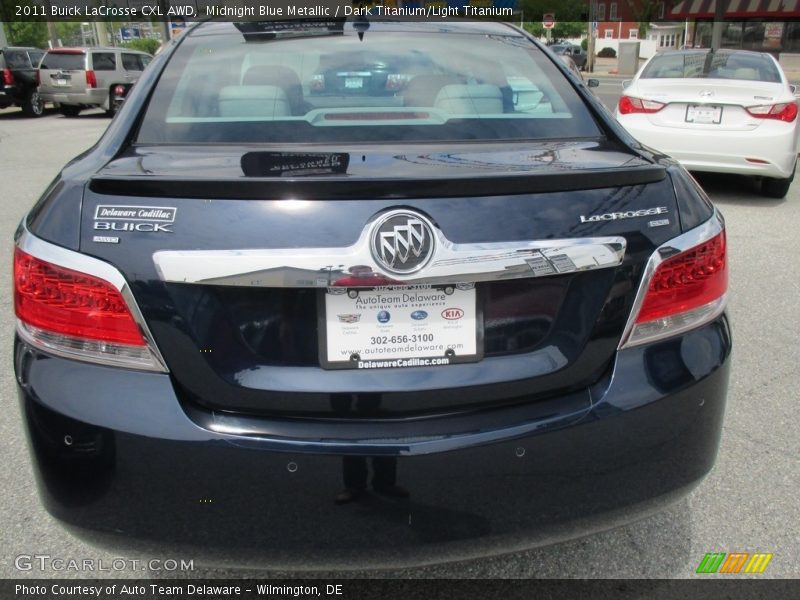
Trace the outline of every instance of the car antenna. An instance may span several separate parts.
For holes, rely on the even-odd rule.
[[[703,73],[706,77],[710,73],[712,61],[713,61],[715,49],[712,46],[705,58],[703,68]]]
[[[369,29],[370,25],[367,17],[363,14],[364,10],[362,1],[361,3],[360,1],[358,15],[354,21],[353,26],[358,33],[359,40],[363,41],[365,32]]]

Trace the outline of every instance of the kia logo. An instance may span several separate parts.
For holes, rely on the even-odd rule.
[[[442,318],[449,320],[458,320],[464,316],[464,311],[459,308],[448,308],[443,310],[441,314]]]

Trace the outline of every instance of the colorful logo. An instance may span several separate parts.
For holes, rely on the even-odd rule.
[[[413,312],[412,312],[410,316],[414,320],[420,321],[425,319],[428,317],[428,313],[426,311],[422,310],[417,310]]]
[[[465,313],[462,309],[458,308],[448,308],[443,310],[441,314],[442,318],[449,320],[457,320],[463,317]]]
[[[380,311],[377,315],[377,320],[381,323],[386,323],[390,321],[391,316],[389,312],[387,311]]]
[[[700,564],[697,568],[696,572],[705,574],[724,573],[728,574],[747,573],[763,573],[774,555],[771,553],[757,553],[735,552],[733,553],[706,553]]]

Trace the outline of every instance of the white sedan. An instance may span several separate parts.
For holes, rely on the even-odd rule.
[[[658,53],[646,63],[623,92],[616,110],[616,118],[628,132],[642,143],[675,158],[689,170],[762,176],[762,194],[773,197],[784,197],[793,179],[797,160],[798,126],[798,105],[794,87],[790,86],[778,62],[770,54],[735,50],[691,50]]]

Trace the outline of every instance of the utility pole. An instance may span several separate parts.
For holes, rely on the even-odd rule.
[[[722,34],[724,27],[725,11],[727,3],[727,0],[716,0],[715,7],[715,14],[712,29],[712,34],[711,47],[713,51],[720,50],[722,39]]]
[[[47,19],[46,24],[48,34],[49,46],[54,48],[59,46],[58,38],[54,23]],[[46,14],[51,15],[52,13],[50,0],[43,0],[43,6]]]
[[[159,6],[161,9],[161,14],[164,15],[159,22],[162,41],[162,47],[165,47],[171,41],[171,29],[169,20],[166,16],[170,5],[168,0],[159,0]]]
[[[99,20],[94,22],[94,26],[96,34],[97,40],[97,45],[103,47],[108,45],[108,33],[106,23],[103,21]]]
[[[49,42],[51,47],[57,47],[61,44],[59,44],[58,36],[56,31],[55,24],[51,21],[47,21],[46,24],[48,35]]]
[[[591,73],[594,71],[595,59],[595,31],[594,27],[596,16],[596,0],[590,0],[589,5],[589,30],[587,48],[587,64],[586,66],[587,72]]]

